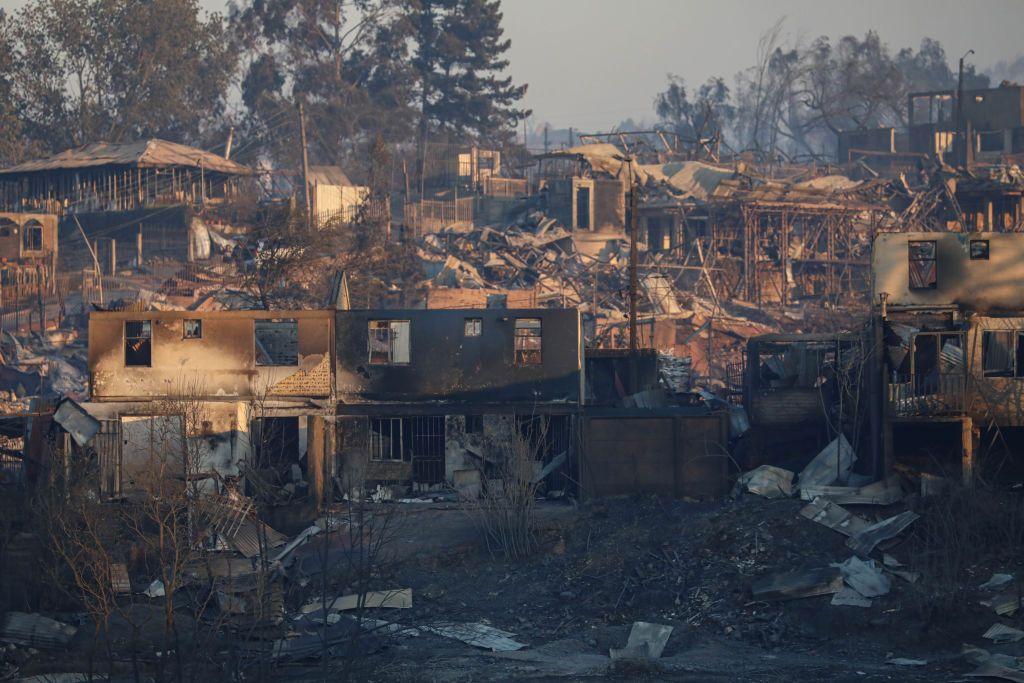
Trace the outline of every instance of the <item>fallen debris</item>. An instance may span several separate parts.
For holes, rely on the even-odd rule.
[[[863,556],[869,555],[879,543],[895,537],[921,516],[911,511],[904,512],[871,525],[850,538],[847,544],[857,554]]]
[[[445,637],[453,638],[473,646],[493,651],[513,651],[522,649],[527,646],[512,639],[516,634],[495,628],[483,623],[437,623],[430,625],[417,627],[421,630]]]
[[[869,526],[868,522],[862,518],[851,513],[839,505],[824,498],[816,498],[800,511],[800,515],[812,521],[834,530],[848,537],[852,537],[861,532]]]
[[[997,643],[1002,643],[1017,642],[1024,638],[1024,631],[997,622],[990,627],[983,635],[982,637]]]
[[[1019,609],[1021,602],[1021,594],[1016,590],[1011,590],[980,601],[980,605],[991,607],[998,615],[1011,615]]]
[[[891,657],[886,660],[886,664],[897,666],[914,667],[927,665],[927,660],[914,659],[899,657]]]
[[[792,496],[792,483],[794,476],[793,472],[777,467],[769,465],[763,465],[755,469],[745,473],[738,478],[737,486],[751,493],[769,498],[783,498]]]
[[[327,602],[327,611],[343,611],[356,609],[362,607],[367,609],[386,608],[392,608],[407,609],[412,607],[412,589],[407,588],[388,591],[374,591],[361,594],[352,594],[338,597],[332,601]],[[316,599],[302,606],[300,613],[308,614],[324,608],[322,599]]]
[[[814,496],[810,494],[817,488],[846,483],[856,458],[852,448],[844,435],[840,435],[817,454],[799,474],[798,485],[801,491],[801,497],[806,500],[811,500]]]
[[[995,573],[987,581],[979,586],[979,590],[984,590],[995,591],[1010,583],[1014,580],[1014,576],[1010,574],[1000,573]]]
[[[905,497],[899,483],[898,477],[890,477],[861,487],[839,486],[809,486],[801,487],[801,496],[806,500],[812,500],[817,497],[822,497],[839,504],[876,505],[884,506],[893,504]]]
[[[0,640],[22,646],[43,649],[60,649],[66,647],[71,641],[77,631],[77,627],[37,614],[11,611],[7,613],[0,629]]]
[[[673,630],[672,626],[643,622],[634,622],[631,629],[625,648],[610,648],[609,655],[613,661],[627,659],[653,660],[660,658],[670,637]]]
[[[843,578],[839,570],[832,568],[820,568],[805,571],[774,574],[760,579],[752,584],[751,589],[754,600],[771,601],[795,599],[836,593],[843,589]]]
[[[846,584],[862,596],[866,598],[878,597],[887,594],[891,588],[891,580],[873,560],[864,561],[853,555],[843,563],[835,565],[840,571]]]
[[[161,597],[165,596],[165,587],[162,581],[156,578],[143,593],[145,595],[151,598]]]
[[[1017,669],[1001,665],[993,661],[989,661],[984,663],[975,671],[964,674],[964,677],[977,678],[996,678],[1017,683],[1024,683],[1024,671]]]
[[[111,565],[110,569],[112,588],[116,594],[131,594],[131,584],[126,564],[122,563],[116,563]]]
[[[865,597],[852,588],[844,586],[840,591],[834,594],[830,604],[837,606],[852,606],[866,608],[871,607],[872,603],[870,599]]]

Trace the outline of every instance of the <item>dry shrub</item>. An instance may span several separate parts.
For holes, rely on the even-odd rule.
[[[544,441],[549,424],[545,417],[531,421],[524,432],[511,425],[507,437],[487,445],[494,465],[490,470],[491,477],[481,472],[482,487],[479,498],[467,502],[469,512],[480,531],[489,553],[509,559],[520,559],[529,556],[537,548],[536,527],[536,502],[539,483],[537,476],[541,466]]]
[[[940,495],[923,498],[917,507],[921,517],[913,527],[912,542],[912,562],[933,584],[956,590],[978,577],[969,576],[968,570],[976,566],[1004,566],[1019,562],[1024,545],[1024,497],[1017,493],[997,490],[982,486],[971,488],[953,484]]]

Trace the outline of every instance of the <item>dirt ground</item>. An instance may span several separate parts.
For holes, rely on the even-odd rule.
[[[365,663],[366,679],[385,681],[545,680],[596,677],[661,680],[954,680],[977,667],[960,655],[963,643],[1014,656],[1024,655],[1024,643],[996,646],[980,637],[993,622],[1016,623],[977,603],[984,595],[973,589],[996,569],[1013,571],[1005,557],[981,557],[968,569],[978,582],[948,589],[927,573],[914,584],[893,577],[892,590],[867,608],[830,605],[831,595],[768,603],[751,601],[750,582],[769,573],[824,567],[852,556],[844,536],[797,515],[805,502],[747,496],[716,503],[693,503],[649,497],[610,499],[581,506],[549,503],[539,508],[541,548],[532,559],[514,562],[490,556],[481,549],[473,522],[465,512],[445,505],[404,505],[397,519],[389,581],[414,591],[411,610],[376,610],[373,616],[412,626],[439,621],[482,622],[512,633],[527,647],[517,652],[492,653],[431,634],[395,637]],[[617,669],[608,657],[610,647],[623,648],[634,620],[674,626],[664,654],[653,668]],[[923,538],[913,527],[884,549],[912,568]],[[853,509],[871,520],[885,518],[904,506]],[[892,658],[925,660],[919,667],[886,664]]]

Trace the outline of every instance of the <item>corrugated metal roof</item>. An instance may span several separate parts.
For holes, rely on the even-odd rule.
[[[48,649],[58,649],[67,646],[77,631],[76,627],[37,614],[11,611],[7,613],[0,629],[0,640],[28,647]]]
[[[66,150],[52,156],[28,161],[5,169],[0,169],[0,175],[46,172],[113,165],[147,168],[176,167],[202,168],[208,171],[237,175],[251,175],[252,171],[247,167],[218,155],[190,146],[158,139],[151,139],[126,143],[97,142]]]
[[[309,179],[310,183],[314,184],[336,186],[353,186],[353,183],[340,167],[336,166],[309,166]]]

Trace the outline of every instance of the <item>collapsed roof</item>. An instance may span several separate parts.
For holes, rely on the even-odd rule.
[[[127,166],[136,168],[186,167],[233,175],[252,175],[251,169],[219,155],[190,146],[153,138],[146,140],[124,143],[97,142],[66,150],[52,156],[28,161],[0,170],[0,176],[7,175],[61,171],[107,166]]]

